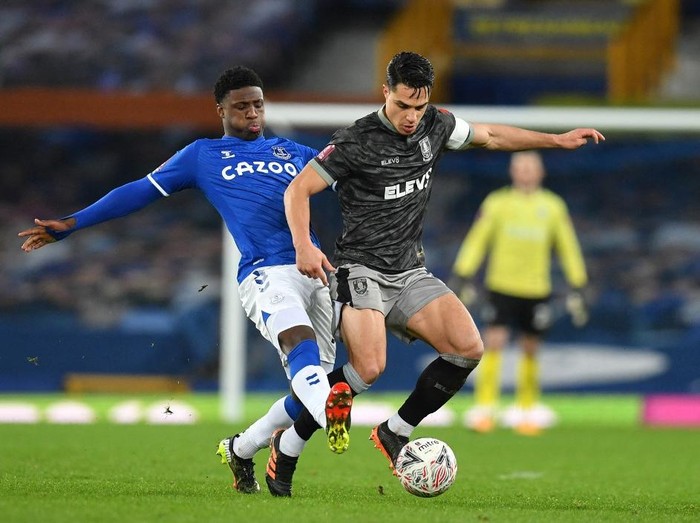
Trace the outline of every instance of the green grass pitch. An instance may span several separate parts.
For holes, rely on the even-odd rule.
[[[229,469],[219,463],[215,452],[218,440],[246,427],[246,421],[233,426],[217,421],[217,399],[209,394],[178,397],[198,408],[203,418],[195,425],[116,425],[105,421],[88,425],[0,424],[0,520],[4,522],[226,522],[230,523],[301,522],[515,522],[700,521],[700,430],[645,428],[638,423],[639,399],[632,397],[558,397],[546,398],[562,417],[560,425],[537,437],[522,437],[505,430],[478,436],[457,425],[445,428],[419,427],[413,437],[432,435],[450,443],[460,464],[456,482],[446,494],[432,499],[416,498],[403,491],[384,459],[368,440],[370,427],[353,426],[350,450],[339,457],[327,450],[321,432],[312,439],[298,464],[293,499],[271,498],[264,484],[265,450],[254,461],[263,492],[245,497],[232,490]],[[252,396],[246,404],[246,418],[252,419],[264,411],[275,396]],[[108,396],[78,397],[102,411],[118,398]],[[402,395],[368,395],[358,401],[381,400],[399,406]],[[457,411],[468,406],[467,394],[450,403]],[[50,396],[22,396],[44,405],[56,399]]]

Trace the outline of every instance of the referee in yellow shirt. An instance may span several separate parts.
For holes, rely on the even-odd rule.
[[[468,307],[476,299],[476,290],[472,280],[486,256],[485,286],[489,296],[483,319],[486,325],[483,335],[485,351],[477,372],[475,384],[475,406],[465,415],[467,426],[479,432],[488,432],[494,429],[497,421],[523,434],[533,435],[554,423],[555,414],[539,402],[540,386],[537,353],[542,337],[553,322],[549,303],[552,291],[551,278],[552,252],[556,252],[571,290],[565,304],[576,326],[584,325],[588,318],[582,291],[587,282],[587,275],[580,247],[565,203],[562,198],[541,186],[545,171],[541,156],[532,150],[512,154],[510,166],[512,185],[493,191],[483,202],[476,219],[462,244],[453,267],[452,287]],[[500,377],[503,349],[510,337],[512,327],[519,333],[522,352],[517,368],[515,405],[499,415]]]

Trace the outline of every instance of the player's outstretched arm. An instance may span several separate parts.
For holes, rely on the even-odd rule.
[[[327,275],[324,270],[335,271],[335,269],[322,251],[313,244],[310,237],[310,196],[326,189],[328,185],[312,166],[308,165],[295,177],[286,190],[284,196],[285,212],[296,252],[297,267],[300,272],[308,277],[321,279],[324,285],[328,285]]]
[[[60,233],[68,231],[75,225],[75,218],[71,218],[55,220],[44,220],[36,218],[34,221],[35,226],[19,232],[17,237],[26,238],[21,247],[22,251],[29,252],[38,249],[46,245],[57,241],[56,233]]]
[[[501,124],[487,124],[471,123],[473,135],[470,145],[481,147],[492,150],[517,151],[532,149],[552,148],[575,149],[580,147],[592,140],[595,144],[606,139],[597,129],[588,128],[579,128],[560,134],[545,133]]]
[[[65,218],[57,220],[43,220],[35,219],[35,227],[18,233],[20,237],[28,237],[22,245],[22,249],[27,252],[64,238],[77,230],[132,213],[142,208],[163,196],[159,190],[149,181],[148,176],[116,188],[89,206]]]

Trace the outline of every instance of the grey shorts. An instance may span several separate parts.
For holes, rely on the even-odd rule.
[[[451,292],[445,284],[422,267],[395,274],[382,273],[358,264],[348,264],[338,267],[336,272],[330,275],[330,284],[331,296],[334,301],[349,305],[356,309],[371,309],[380,311],[384,315],[387,329],[404,342],[410,342],[416,339],[407,332],[406,325],[409,319],[426,305],[441,296]]]

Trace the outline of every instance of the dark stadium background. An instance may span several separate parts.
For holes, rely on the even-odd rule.
[[[0,242],[0,391],[61,391],[68,373],[160,374],[186,376],[197,391],[217,388],[219,302],[221,285],[221,231],[218,217],[199,194],[182,193],[131,216],[78,233],[66,241],[28,255],[21,252],[16,232],[29,226],[34,217],[58,217],[83,207],[115,186],[145,175],[193,138],[221,135],[209,89],[221,70],[239,62],[256,68],[265,80],[269,101],[381,102],[375,56],[360,52],[382,37],[394,15],[420,2],[394,0],[318,1],[196,2],[121,2],[9,1],[0,6]],[[558,319],[545,347],[543,372],[545,390],[700,393],[700,136],[679,133],[608,133],[605,144],[574,152],[546,152],[547,185],[568,201],[590,272],[591,323],[577,331],[564,314]],[[587,8],[566,13],[589,23],[592,31],[555,41],[554,48],[569,50],[526,67],[517,57],[498,58],[501,44],[520,45],[514,34],[488,37],[480,33],[453,32],[463,51],[473,39],[492,55],[462,52],[444,75],[437,103],[494,105],[619,104],[698,106],[700,94],[688,99],[668,68],[647,91],[611,92],[606,57],[595,52],[611,38],[596,22],[625,25],[637,14],[630,2],[583,2]],[[507,154],[478,151],[444,157],[434,187],[425,240],[428,268],[444,279],[483,196],[506,182]],[[161,124],[135,126],[54,120],[56,96],[68,89],[78,94],[76,106],[93,96],[105,102],[120,92],[161,98],[172,92],[193,101],[210,125],[188,126],[177,118],[184,108],[172,103]],[[248,324],[247,388],[255,391],[284,389],[285,381],[272,350]],[[428,350],[420,346],[408,349],[391,338],[388,370],[375,387],[376,391],[411,388]],[[679,2],[678,34],[672,43],[673,64],[681,64],[700,47],[698,2]],[[364,65],[339,48],[334,60],[324,62],[319,51],[350,18],[349,30],[375,39],[357,46]],[[328,252],[340,225],[333,196],[323,195],[314,200],[314,223]],[[562,16],[561,2],[490,2],[512,16],[536,10],[552,21]],[[318,148],[324,146],[333,129],[270,129],[266,134],[281,134]],[[466,8],[455,17],[465,26],[483,11]],[[547,46],[536,26],[530,26],[527,42]]]

